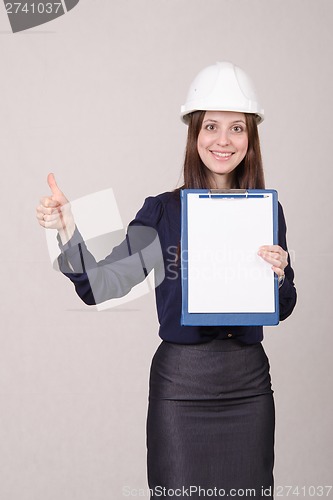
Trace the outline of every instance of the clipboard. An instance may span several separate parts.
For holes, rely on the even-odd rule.
[[[218,190],[184,189],[181,193],[181,267],[182,303],[181,324],[185,326],[277,325],[279,321],[279,307],[278,276],[271,270],[271,265],[256,254],[260,246],[278,244],[278,201],[277,190]]]

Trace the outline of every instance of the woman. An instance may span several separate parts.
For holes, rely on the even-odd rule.
[[[162,341],[153,358],[150,376],[149,404],[147,422],[148,478],[152,498],[194,498],[223,496],[265,498],[273,497],[274,429],[274,405],[267,357],[262,346],[263,330],[261,326],[228,326],[200,327],[180,325],[181,305],[180,257],[180,189],[185,188],[265,188],[257,126],[263,119],[263,112],[259,106],[250,80],[242,70],[230,63],[224,62],[205,68],[194,80],[181,113],[183,121],[189,125],[184,168],[184,185],[179,189],[146,199],[143,206],[129,226],[126,240],[112,251],[106,259],[97,263],[86,247],[72,217],[68,201],[56,184],[52,173],[47,177],[53,196],[43,198],[37,210],[37,217],[42,227],[58,229],[61,252],[59,259],[60,270],[74,283],[77,292],[85,303],[93,304],[126,294],[133,285],[144,279],[151,268],[161,269],[160,252],[144,252],[149,247],[162,248],[163,276],[156,284],[156,300]],[[279,244],[259,247],[258,253],[279,277],[280,320],[286,319],[291,313],[297,301],[286,241],[286,227],[282,208],[279,203]]]

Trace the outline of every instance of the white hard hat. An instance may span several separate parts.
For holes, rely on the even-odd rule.
[[[257,123],[263,122],[264,116],[264,111],[260,106],[257,99],[252,82],[246,73],[240,68],[229,62],[217,62],[216,64],[205,68],[196,76],[191,85],[188,93],[186,103],[181,106],[181,117],[184,122],[188,124],[188,115],[193,112],[198,110],[215,111],[232,111],[246,113],[252,113],[257,115]]]

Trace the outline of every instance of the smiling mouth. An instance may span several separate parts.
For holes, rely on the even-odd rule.
[[[234,153],[230,152],[222,152],[214,151],[210,150],[210,151],[215,157],[220,158],[227,159],[231,157]]]

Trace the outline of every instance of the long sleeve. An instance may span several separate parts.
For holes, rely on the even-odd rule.
[[[155,285],[160,284],[164,278],[164,266],[162,252],[156,227],[161,213],[161,205],[156,198],[148,197],[143,206],[134,219],[129,225],[125,239],[104,259],[97,262],[94,257],[89,251],[77,227],[72,237],[66,244],[62,245],[60,238],[58,240],[61,253],[58,258],[59,269],[72,281],[79,296],[87,305],[94,305],[110,299],[124,296],[136,285],[144,280],[153,268],[155,272]]]
[[[281,321],[287,318],[292,312],[296,304],[297,299],[297,295],[296,290],[294,283],[294,272],[291,266],[291,262],[290,257],[288,250],[286,238],[286,231],[287,231],[285,219],[282,206],[279,202],[278,224],[279,222],[279,244],[284,250],[288,252],[288,265],[285,269],[285,280],[283,284],[279,289],[280,318],[280,322]]]

